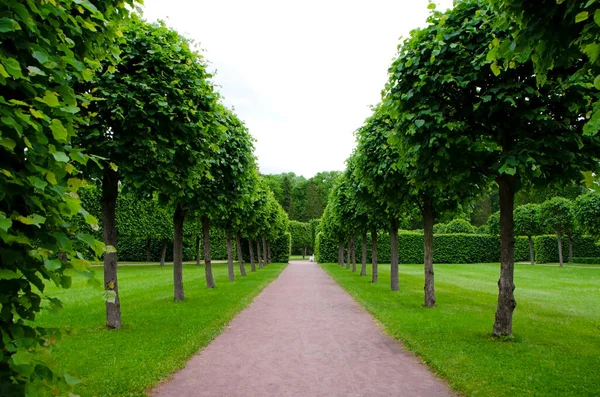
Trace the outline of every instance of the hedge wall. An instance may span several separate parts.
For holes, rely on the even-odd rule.
[[[559,261],[558,252],[558,243],[556,235],[544,235],[534,237],[535,252],[536,256],[536,261],[540,263],[555,263]],[[600,257],[600,247],[592,237],[574,237],[573,242],[573,257]],[[566,263],[568,260],[568,241],[566,237],[562,238],[563,255],[563,259]]]
[[[271,248],[272,262],[277,263],[288,263],[291,251],[291,233],[287,232],[283,234],[283,235],[271,242]]]
[[[582,264],[600,264],[600,257],[574,257],[573,259],[573,263]]]

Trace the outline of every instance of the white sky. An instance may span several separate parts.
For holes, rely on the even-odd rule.
[[[294,172],[309,178],[319,171],[344,170],[344,162],[355,146],[354,132],[370,114],[369,106],[377,103],[387,78],[387,69],[394,57],[400,36],[407,37],[412,29],[426,25],[428,0],[364,0],[360,1],[316,0],[291,1],[287,0],[221,0],[205,1],[183,0],[144,0],[144,17],[149,20],[163,19],[171,27],[200,44],[216,75],[214,79],[224,97],[225,105],[235,108],[236,113],[245,123],[256,140],[255,146],[261,173]],[[438,10],[452,6],[452,0],[437,0]]]

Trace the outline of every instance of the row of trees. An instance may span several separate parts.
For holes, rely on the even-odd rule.
[[[206,61],[188,40],[161,23],[149,24],[130,12],[135,6],[135,1],[26,2],[10,0],[0,4],[0,39],[3,43],[0,55],[0,213],[0,327],[0,395],[21,395],[34,393],[36,388],[58,383],[65,385],[68,380],[32,358],[34,349],[54,344],[59,331],[37,327],[33,321],[44,299],[56,307],[60,302],[43,294],[46,279],[66,288],[70,286],[69,269],[91,277],[90,265],[103,255],[107,328],[122,327],[117,270],[117,206],[119,194],[127,192],[172,214],[173,257],[174,299],[183,301],[182,252],[183,227],[186,221],[202,231],[207,287],[215,288],[211,265],[209,238],[211,224],[226,230],[229,250],[229,278],[234,280],[231,240],[235,238],[241,256],[240,236],[253,240],[265,263],[269,263],[269,243],[287,231],[288,217],[258,174],[251,136],[242,121],[230,110],[223,106],[208,74]],[[101,223],[81,203],[77,188],[86,184],[97,185],[101,209]],[[131,203],[129,229],[137,229],[139,205]],[[103,243],[96,240],[95,233],[102,230]],[[246,274],[240,255],[240,274]]]
[[[467,0],[459,2],[447,13],[432,11],[427,29],[415,30],[399,48],[399,55],[390,68],[381,104],[373,108],[373,114],[356,133],[358,143],[340,183],[333,191],[321,223],[321,233],[339,241],[340,261],[342,265],[344,240],[352,244],[356,236],[370,229],[375,246],[377,231],[387,227],[391,237],[391,290],[399,290],[397,228],[418,213],[422,219],[424,232],[425,307],[433,307],[436,301],[434,283],[433,254],[433,228],[436,218],[474,200],[491,186],[498,188],[500,213],[501,262],[498,303],[493,330],[495,337],[512,335],[512,315],[516,305],[514,297],[514,223],[513,214],[515,194],[522,185],[538,186],[572,183],[582,178],[582,172],[597,172],[600,138],[586,127],[591,105],[599,97],[598,92],[581,73],[574,73],[572,65],[555,65],[541,82],[532,61],[526,56],[504,61],[497,59],[490,46],[500,51],[512,48],[514,24],[510,18],[498,25],[498,12],[486,1]],[[376,249],[373,249],[373,277],[376,282]]]

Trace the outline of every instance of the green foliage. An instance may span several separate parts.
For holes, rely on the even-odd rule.
[[[271,240],[271,249],[272,261],[276,263],[287,263],[291,254],[291,234],[288,232],[286,232]]]
[[[575,201],[573,210],[577,223],[583,231],[600,239],[600,194],[596,192],[591,192],[578,197]]]
[[[534,245],[536,262],[541,263],[556,263],[559,261],[557,236],[548,235],[534,236]],[[573,236],[573,257],[595,257],[600,256],[600,248],[595,240],[589,237]],[[564,237],[562,240],[563,253],[568,251],[568,240]]]
[[[317,262],[324,263],[333,263],[338,261],[338,241],[327,237],[323,232],[319,232],[316,239],[315,250],[315,257]]]
[[[570,200],[560,197],[556,197],[541,204],[540,211],[540,216],[545,227],[546,231],[570,235],[574,232],[575,226],[573,208],[573,204]]]
[[[317,236],[320,231],[319,227],[321,220],[319,219],[312,219],[309,223],[310,228],[311,232],[311,245],[310,245],[314,253],[316,249],[316,244]]]
[[[0,350],[0,395],[33,395],[46,388],[55,387],[58,393],[68,389],[72,378],[54,373],[44,363],[32,358],[32,353],[41,348],[50,349],[61,332],[37,326],[34,321],[44,300],[50,307],[61,308],[61,302],[45,294],[45,279],[68,289],[72,279],[64,271],[74,269],[87,274],[90,263],[82,258],[101,255],[104,247],[88,233],[77,230],[71,220],[74,216],[83,216],[86,222],[95,226],[99,222],[81,207],[76,190],[83,183],[80,170],[90,158],[72,144],[80,125],[88,122],[80,112],[81,107],[88,106],[93,99],[91,94],[79,88],[78,83],[90,80],[106,58],[118,57],[119,51],[114,44],[119,32],[119,23],[129,15],[127,9],[134,1],[108,1],[98,2],[48,1],[42,2],[7,0],[0,4],[0,139],[0,298],[2,304]],[[88,252],[77,252],[75,240],[87,247]],[[92,256],[89,251],[89,246],[95,250]]]
[[[289,221],[289,230],[291,235],[292,247],[293,252],[302,254],[304,248],[311,246],[312,235],[311,230],[311,225],[308,223],[304,223],[296,221]]]
[[[460,233],[475,234],[475,228],[467,221],[463,219],[456,219],[447,224],[445,229],[445,233],[453,234],[456,233]]]
[[[600,257],[573,257],[573,263],[580,264],[600,264]]]
[[[515,235],[524,236],[532,236],[542,234],[543,230],[541,216],[541,209],[539,205],[535,204],[527,204],[516,207],[514,211],[514,231]]]
[[[433,229],[434,234],[439,234],[446,233],[446,230],[447,224],[443,223],[437,223],[439,224],[434,224]]]
[[[488,219],[489,234],[495,236],[499,236],[500,234],[500,211],[493,213]]]
[[[475,232],[476,234],[489,235],[490,233],[490,229],[488,225],[482,225],[478,227],[477,227]]]

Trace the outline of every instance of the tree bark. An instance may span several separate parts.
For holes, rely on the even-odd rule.
[[[356,248],[355,237],[354,233],[351,237],[351,242],[352,250],[351,255],[352,253],[352,272],[356,272],[357,269],[356,264]]]
[[[264,238],[262,238],[262,242],[263,258],[263,266],[265,266],[268,264],[267,260],[267,256],[266,239]]]
[[[269,264],[273,263],[272,262],[272,257],[271,244],[270,240],[267,240],[267,259]]]
[[[199,266],[200,266],[200,236],[198,235],[196,235],[195,251],[196,255],[196,265]]]
[[[339,239],[338,258],[338,262],[339,266],[343,267],[344,265],[344,246],[343,239],[341,238]]]
[[[242,277],[246,276],[246,272],[245,267],[242,250],[241,237],[239,232],[237,233],[236,234],[236,246],[237,250],[240,273]]]
[[[184,301],[183,273],[182,269],[183,249],[183,231],[185,216],[185,212],[179,204],[175,207],[174,218],[174,229],[173,252],[174,297],[174,301]]]
[[[251,271],[254,272],[256,271],[255,261],[254,260],[254,255],[253,242],[250,238],[248,241],[249,252],[251,268]]]
[[[234,281],[235,279],[234,272],[233,253],[231,235],[228,231],[226,234],[227,251],[228,263],[228,275],[229,281]]]
[[[148,264],[151,260],[150,241],[151,243],[150,238],[147,238],[146,241],[146,262],[148,262]]]
[[[367,251],[367,235],[366,230],[363,230],[362,235],[362,253],[361,270],[360,275],[363,276],[367,276],[366,271]]]
[[[572,263],[573,261],[573,240],[571,235],[567,235],[569,246],[569,263]]]
[[[116,207],[118,195],[118,174],[107,166],[104,170],[103,174],[102,191],[102,215],[104,244],[116,248],[117,244],[116,221]],[[114,292],[114,302],[106,301],[106,327],[113,329],[121,328],[121,319],[120,302],[118,290],[117,269],[117,252],[104,253],[104,278],[105,290]]]
[[[259,267],[259,269],[263,267],[260,244],[260,239],[258,239],[256,240],[257,254],[257,259]]]
[[[215,284],[213,275],[212,271],[212,267],[210,251],[210,225],[208,217],[204,216],[202,219],[203,235],[203,244],[205,267],[205,274],[207,286],[209,288],[215,288]]]
[[[373,227],[371,238],[372,236],[372,283],[377,283],[378,281],[378,269],[377,248],[377,229]]]
[[[500,211],[501,262],[500,277],[498,284],[499,289],[498,302],[493,330],[493,336],[508,336],[512,335],[512,324],[513,312],[516,306],[516,301],[514,297],[514,221],[513,217],[514,203],[514,196],[516,180],[515,176],[503,175],[497,178],[499,187]]]
[[[559,257],[559,261],[560,267],[563,267],[564,265],[563,255],[562,244],[562,233],[559,231],[557,231],[558,251]]]
[[[350,269],[351,267],[351,238],[348,239],[347,252],[347,258],[346,269]]]
[[[390,271],[391,279],[391,291],[399,291],[399,285],[398,252],[398,222],[396,217],[393,217],[391,221],[390,235],[391,239],[391,273]]]
[[[164,240],[161,254],[160,262],[160,266],[164,266],[166,257],[167,247],[167,242],[168,241]]]
[[[434,209],[430,199],[426,197],[423,201],[423,205],[422,212],[424,228],[424,271],[425,275],[424,294],[424,305],[429,308],[434,307],[436,302],[434,278],[433,253],[433,248],[434,241],[433,236],[434,214]]]
[[[306,253],[306,246],[304,246],[303,249],[303,259],[305,259]]]
[[[530,255],[530,259],[531,265],[535,265],[535,261],[533,245],[532,237],[530,236],[528,236],[529,249]]]

